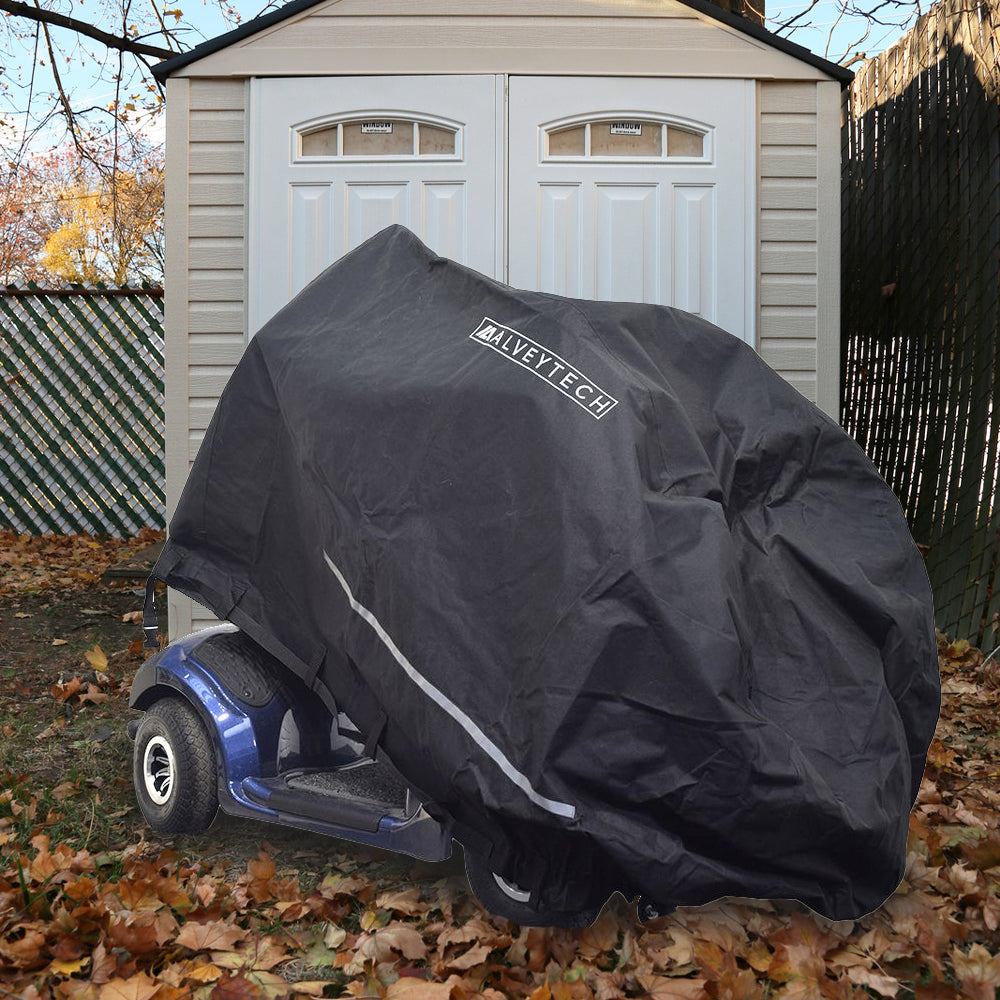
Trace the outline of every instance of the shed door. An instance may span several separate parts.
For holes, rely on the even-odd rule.
[[[251,279],[250,328],[253,332],[328,265],[391,223],[405,224],[435,251],[493,277],[502,258],[497,246],[497,85],[495,76],[436,77],[388,77],[270,78],[254,80],[251,188]]]
[[[509,83],[509,281],[511,285],[582,298],[661,303],[691,311],[752,342],[754,329],[749,298],[754,260],[751,219],[753,191],[753,85],[742,80],[511,77]]]

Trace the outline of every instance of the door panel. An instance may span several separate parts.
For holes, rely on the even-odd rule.
[[[290,256],[290,287],[299,290],[327,264],[332,252],[331,227],[329,223],[331,215],[331,184],[311,185],[293,184],[290,189],[291,204],[290,239],[296,246],[296,252]]]
[[[539,184],[539,286],[558,294],[573,297],[580,297],[582,284],[582,257],[580,251],[580,185]]]
[[[717,251],[715,244],[716,229],[715,216],[715,189],[710,186],[678,185],[674,187],[674,245],[673,250],[674,272],[674,305],[689,312],[703,314],[707,304],[715,300],[717,283],[716,278]]]
[[[509,188],[508,251],[509,281],[513,285],[577,297],[670,304],[692,311],[751,341],[749,317],[752,283],[747,276],[753,205],[747,204],[748,171],[752,171],[752,84],[742,80],[512,77],[509,81]]]
[[[597,183],[596,188],[597,237],[596,256],[596,299],[653,302],[659,302],[659,262],[661,251],[658,198],[658,185],[618,185]]]
[[[467,185],[463,182],[429,182],[422,185],[422,218],[424,237],[428,245],[444,256],[459,260],[466,248],[466,236],[468,232],[466,201]]]
[[[388,225],[399,222],[414,231],[431,249],[492,276],[499,276],[495,220],[498,189],[496,83],[495,76],[429,77],[270,78],[253,80],[251,192],[250,329],[256,330],[325,267]]]

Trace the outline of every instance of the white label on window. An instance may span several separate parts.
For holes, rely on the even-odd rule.
[[[610,135],[623,135],[638,136],[642,134],[642,124],[638,122],[612,122],[610,125]]]
[[[393,130],[393,123],[390,121],[372,121],[361,123],[361,134],[392,134]]]

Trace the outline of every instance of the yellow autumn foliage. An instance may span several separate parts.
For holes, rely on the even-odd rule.
[[[155,275],[162,268],[159,232],[162,226],[163,192],[163,168],[151,168],[139,173],[116,172],[113,179],[103,178],[100,185],[82,180],[68,186],[60,196],[61,215],[65,221],[48,237],[42,249],[41,262],[46,271],[63,280],[76,283],[105,283],[116,286]]]

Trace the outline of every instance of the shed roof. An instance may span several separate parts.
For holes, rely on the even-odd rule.
[[[747,19],[725,10],[710,0],[679,0],[686,6],[698,13],[745,34],[818,69],[845,85],[853,80],[854,74],[851,70],[822,58],[806,48],[776,34]],[[161,82],[173,73],[206,56],[210,55],[322,3],[327,0],[292,0],[281,7],[248,21],[234,29],[207,40],[191,49],[159,63],[153,67],[154,77]]]

